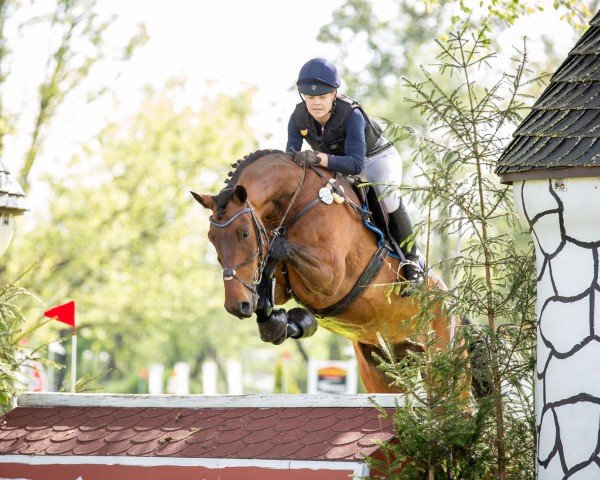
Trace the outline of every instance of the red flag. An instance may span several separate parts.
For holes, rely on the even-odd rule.
[[[69,325],[75,329],[75,304],[74,300],[69,302],[55,307],[44,312],[44,316],[50,318],[54,318],[59,321]]]

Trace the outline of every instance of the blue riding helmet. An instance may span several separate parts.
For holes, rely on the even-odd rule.
[[[304,64],[299,73],[297,84],[299,92],[306,95],[322,95],[331,92],[340,87],[341,83],[339,74],[334,64],[327,60],[322,58],[314,58]]]

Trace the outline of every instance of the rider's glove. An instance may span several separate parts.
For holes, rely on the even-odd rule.
[[[321,160],[319,156],[317,156],[316,152],[309,150],[305,150],[307,151],[302,151],[296,154],[294,158],[294,162],[300,166],[303,167],[314,165],[318,165]]]

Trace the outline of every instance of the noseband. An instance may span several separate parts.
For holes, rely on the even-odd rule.
[[[281,236],[285,236],[289,228],[301,217],[309,210],[319,202],[319,196],[305,204],[286,224],[285,222],[290,210],[302,188],[306,175],[306,167],[303,167],[301,176],[297,184],[291,199],[285,212],[278,226],[272,231],[270,241],[267,231],[257,217],[254,209],[250,203],[246,202],[247,206],[233,215],[230,219],[223,223],[216,222],[211,216],[209,220],[211,224],[218,228],[226,228],[231,225],[234,220],[240,216],[247,213],[252,216],[253,222],[258,240],[258,245],[257,250],[253,256],[233,267],[224,267],[222,270],[223,280],[228,281],[234,279],[240,282],[254,294],[257,294],[256,286],[260,283],[264,269],[268,259],[269,252],[276,238]],[[237,269],[254,261],[258,256],[259,264],[253,276],[252,284],[239,278],[236,274]],[[314,171],[318,176],[327,181],[312,165],[310,169]]]
[[[262,277],[262,273],[268,257],[265,253],[265,247],[267,235],[266,231],[256,216],[254,208],[247,202],[247,207],[235,213],[230,219],[223,223],[216,222],[211,216],[209,220],[211,224],[218,228],[225,228],[231,225],[234,220],[244,214],[250,214],[252,218],[258,240],[258,245],[257,250],[251,257],[232,267],[223,267],[222,272],[224,282],[235,279],[247,288],[254,294],[256,294],[256,287],[260,282]],[[258,256],[259,264],[254,273],[252,283],[247,282],[237,276],[236,270],[254,261]]]

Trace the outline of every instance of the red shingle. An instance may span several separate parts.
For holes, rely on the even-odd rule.
[[[391,419],[380,419],[375,408],[334,407],[320,408],[305,407],[277,408],[196,408],[78,407],[24,408],[20,407],[0,418],[0,455],[41,455],[150,456],[277,459],[304,460],[349,460],[362,458],[377,449],[377,440],[391,438],[393,433]]]
[[[280,433],[272,428],[271,428],[261,430],[252,432],[252,434],[242,439],[243,443],[257,443],[264,442],[270,440],[274,437]]]
[[[358,441],[363,435],[363,433],[358,431],[348,431],[346,432],[336,432],[332,439],[330,441],[331,445],[339,446],[344,445]]]
[[[5,420],[13,420],[20,417],[30,417],[34,415],[37,411],[46,409],[42,409],[35,407],[36,408],[28,407],[23,407],[19,408],[13,410],[5,415]]]
[[[260,458],[266,454],[268,454],[273,448],[273,444],[269,442],[261,442],[247,445],[240,450],[236,456],[240,458]]]

